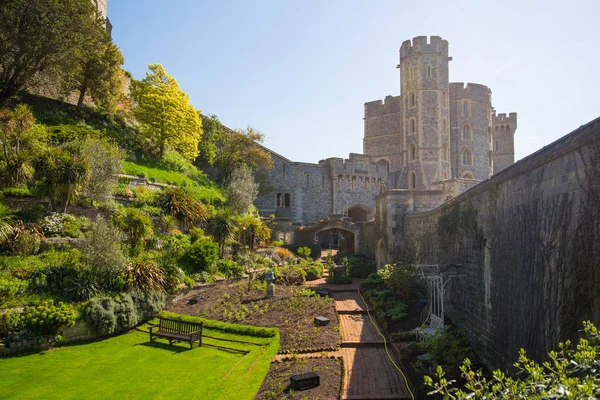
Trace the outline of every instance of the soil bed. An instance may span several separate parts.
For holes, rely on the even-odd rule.
[[[297,358],[292,360],[273,362],[265,379],[255,398],[256,400],[271,399],[339,399],[342,381],[342,363],[340,359],[320,358]],[[320,376],[320,385],[314,388],[295,392],[288,389],[291,375],[313,372]]]
[[[171,312],[227,322],[266,327],[277,327],[280,332],[280,353],[301,352],[317,352],[338,349],[341,341],[337,316],[333,299],[300,295],[308,289],[296,286],[276,285],[275,296],[271,298],[266,297],[264,287],[247,290],[247,282],[221,284],[190,291],[182,297],[177,297],[167,305],[166,310]],[[313,318],[317,316],[329,317],[330,323],[325,326],[315,326]],[[197,304],[192,302],[200,295]]]

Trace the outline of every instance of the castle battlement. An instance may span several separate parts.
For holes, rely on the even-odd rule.
[[[492,117],[492,121],[494,126],[503,125],[509,125],[511,128],[511,132],[512,130],[513,134],[517,127],[517,112],[508,113],[510,114],[503,113],[496,115],[494,110]]]
[[[459,100],[464,98],[478,101],[489,102],[491,101],[491,90],[487,86],[480,84],[474,83],[454,82],[450,82],[449,85],[449,93],[450,99],[455,100]]]
[[[403,41],[400,50],[400,61],[404,58],[413,56],[419,54],[439,54],[448,57],[448,41],[445,40],[438,36],[431,36],[428,43],[428,36],[419,36],[412,39],[412,44],[410,40]]]
[[[365,111],[364,118],[377,117],[382,116],[382,115],[400,112],[401,102],[401,96],[386,96],[385,100],[378,100],[365,103],[364,107]]]

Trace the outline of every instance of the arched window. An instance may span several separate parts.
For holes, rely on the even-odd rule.
[[[492,154],[493,153],[489,152],[488,157],[488,162],[489,168],[492,168],[493,164],[492,158]]]
[[[414,134],[416,131],[416,123],[415,119],[410,119],[409,124],[409,132],[410,134]]]
[[[499,143],[497,140],[495,143],[495,151],[497,152],[499,149]]]
[[[504,125],[503,124],[500,128],[500,132],[503,133],[504,133],[505,129]]]
[[[278,193],[277,196],[277,207],[281,208],[284,207],[284,203],[283,196],[281,193]]]
[[[510,133],[511,129],[509,125],[507,125],[506,128],[506,133]]]
[[[497,125],[495,128],[495,133],[498,134],[499,128]]]
[[[411,172],[409,176],[409,189],[415,189],[416,187],[416,176],[415,172]]]
[[[288,193],[287,192],[284,196],[284,206],[286,207],[290,207],[290,194]]]
[[[471,138],[471,128],[469,124],[465,124],[462,129],[462,139],[465,140],[470,140]]]
[[[465,165],[472,165],[472,154],[470,150],[471,149],[465,149],[462,153],[462,164]]]
[[[414,161],[416,158],[416,148],[412,143],[409,147],[409,159],[410,161]]]
[[[492,143],[492,131],[491,127],[488,127],[488,142],[491,143]]]
[[[442,107],[445,108],[447,107],[447,100],[446,93],[442,93]]]
[[[444,119],[442,125],[442,132],[443,134],[447,134],[447,123],[446,119]]]
[[[410,92],[409,101],[409,106],[411,107],[415,107],[416,103],[415,96],[415,92]]]
[[[448,179],[448,175],[447,172],[444,172],[444,176],[443,174],[444,178],[444,180],[447,180]]]
[[[465,101],[463,101],[463,115],[467,115],[467,102]]]
[[[446,144],[444,144],[443,151],[443,159],[444,161],[448,161],[448,145]]]

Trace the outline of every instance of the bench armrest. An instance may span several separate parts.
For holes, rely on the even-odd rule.
[[[151,334],[154,328],[158,328],[160,326],[153,324],[148,324],[149,331]]]

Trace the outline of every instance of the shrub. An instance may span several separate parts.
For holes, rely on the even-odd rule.
[[[145,240],[150,238],[153,234],[153,227],[152,220],[138,209],[130,207],[126,207],[119,210],[113,217],[113,221],[117,227],[127,234],[131,247],[134,248],[142,244]]]
[[[10,188],[3,188],[2,192],[4,196],[19,197],[28,197],[32,196],[28,188],[18,187],[14,187]]]
[[[305,259],[307,259],[309,258],[311,253],[311,249],[307,247],[299,247],[297,250],[297,254],[301,257]]]
[[[299,263],[294,265],[289,265],[281,266],[275,269],[275,276],[277,281],[283,283],[281,284],[290,285],[302,284],[305,282],[307,273],[305,269]]]
[[[303,267],[303,268],[306,272],[306,280],[309,281],[318,279],[322,277],[324,271],[322,263],[318,262],[313,262],[315,263],[308,264]]]
[[[226,259],[222,259],[217,262],[217,270],[219,274],[226,278],[240,278],[243,274],[244,271],[242,266],[238,265],[237,263],[232,260]]]
[[[311,251],[310,256],[313,260],[318,260],[321,256],[321,248],[318,244],[314,244],[308,245],[309,244],[301,245],[294,244],[292,245],[283,245],[282,247],[287,249],[298,255],[298,249],[301,247],[306,247],[310,248]]]
[[[74,235],[70,237],[77,237],[81,236],[81,232],[79,228],[82,221],[79,221],[75,216],[68,214],[52,213],[42,219],[40,225],[45,235],[51,237],[65,235],[63,236]]]
[[[95,270],[110,271],[120,271],[127,261],[122,248],[122,242],[125,238],[125,234],[105,219],[98,217],[91,230],[86,236],[81,245],[84,261]]]
[[[355,278],[359,278],[363,279],[368,277],[371,274],[376,272],[377,268],[375,260],[365,257],[355,257],[348,257],[349,269],[349,273],[351,277]]]
[[[433,335],[429,336],[424,340],[418,343],[418,346],[426,353],[430,354],[429,358],[421,361],[416,364],[417,368],[426,373],[433,373],[438,366],[443,367],[451,378],[456,378],[460,377],[460,364],[467,358],[473,360],[475,356],[469,344],[465,334],[461,331],[452,327],[445,327],[439,330]]]
[[[182,221],[189,226],[193,226],[205,221],[209,215],[208,209],[189,192],[182,188],[176,187],[169,187],[162,190],[156,197],[156,205],[162,208],[165,212],[174,216]]]
[[[78,318],[78,313],[74,307],[60,302],[56,305],[50,300],[36,307],[26,307],[23,313],[24,321],[26,328],[35,333],[42,334],[54,334],[63,326],[73,326]]]
[[[134,206],[138,207],[142,207],[146,205],[154,204],[158,191],[150,189],[144,186],[137,186],[132,189],[134,196]]]
[[[24,320],[19,312],[15,312],[10,310],[4,312],[0,312],[0,338],[7,336],[11,332],[18,331],[24,328]]]
[[[218,245],[208,237],[202,237],[186,249],[180,259],[180,263],[184,269],[190,272],[196,272],[205,271],[211,274],[215,273],[216,262],[218,258]]]
[[[156,315],[164,308],[165,302],[165,294],[160,292],[144,293],[139,291],[135,291],[130,293],[124,293],[114,298],[108,297],[101,297],[90,300],[83,313],[83,316],[85,320],[96,333],[103,335],[110,335],[128,330]]]
[[[164,287],[166,282],[165,277],[165,273],[158,266],[155,260],[142,260],[129,263],[124,267],[124,276],[127,290],[134,290],[138,289],[144,292],[164,291]]]
[[[191,278],[193,282],[208,283],[216,282],[215,281],[215,276],[211,275],[205,271],[201,271],[201,272],[191,274],[190,277]]]
[[[12,233],[4,244],[4,249],[9,255],[24,256],[35,254],[39,251],[43,235],[39,227],[35,224],[24,224],[20,221],[13,229]]]
[[[66,279],[63,279],[60,285],[62,288],[62,295],[65,299],[73,301],[86,301],[102,292],[103,288],[103,279],[96,271],[92,270],[88,267],[75,267],[66,272]]]
[[[33,205],[25,207],[17,211],[16,214],[17,217],[25,222],[39,222],[45,216],[46,210],[44,206],[37,204],[38,205]]]
[[[18,294],[24,292],[28,287],[28,281],[19,279],[11,275],[6,274],[2,274],[0,277],[0,299],[6,298],[7,299],[13,297]]]

